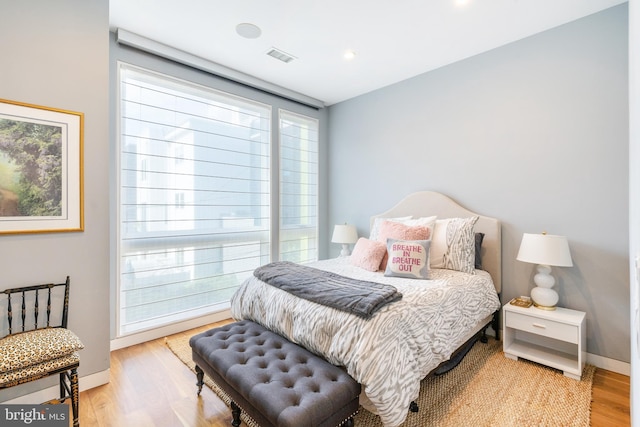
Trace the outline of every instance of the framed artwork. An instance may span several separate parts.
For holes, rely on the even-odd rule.
[[[67,232],[84,230],[83,192],[83,138],[84,114],[80,113],[0,99],[0,234]]]

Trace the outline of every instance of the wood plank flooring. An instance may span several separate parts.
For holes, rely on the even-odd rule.
[[[207,387],[203,387],[200,399],[196,395],[195,375],[173,355],[162,339],[152,341],[111,352],[111,383],[80,393],[80,426],[87,427],[227,427],[231,424],[231,412],[218,397]],[[597,368],[594,380],[591,425],[595,427],[630,426],[629,393],[629,377]],[[199,332],[228,323],[224,321],[181,333],[186,338]]]
[[[595,373],[593,386],[592,397],[591,425],[607,427],[630,426],[630,377],[602,369],[597,369]]]

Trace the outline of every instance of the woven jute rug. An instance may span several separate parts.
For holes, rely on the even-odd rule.
[[[524,360],[514,361],[504,356],[501,343],[491,338],[487,344],[477,343],[457,367],[445,374],[423,380],[418,401],[419,413],[409,412],[403,427],[443,426],[460,427],[531,426],[589,426],[592,386],[595,367],[587,364],[579,381],[563,376],[562,372]],[[194,370],[188,339],[169,338],[166,344],[181,361]],[[355,427],[382,427],[379,417],[362,408],[355,419]],[[229,406],[229,399],[205,374],[205,383]],[[244,419],[251,426],[252,420]]]

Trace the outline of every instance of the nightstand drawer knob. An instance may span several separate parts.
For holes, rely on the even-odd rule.
[[[533,323],[533,326],[538,328],[545,329],[546,329],[546,325],[541,324],[537,323]]]

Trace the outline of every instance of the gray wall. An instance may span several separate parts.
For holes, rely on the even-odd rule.
[[[27,1],[3,1],[0,14],[0,37],[3,41],[2,62],[0,69],[0,98],[80,112],[85,114],[84,157],[84,196],[85,232],[20,235],[0,235],[0,268],[2,272],[0,289],[46,282],[62,282],[68,274],[71,278],[69,327],[78,334],[86,347],[81,352],[80,377],[109,369],[109,275],[108,262],[109,210],[108,164],[104,160],[108,155],[109,138],[108,117],[109,48],[108,39],[108,0],[33,0]],[[45,380],[4,390],[0,396],[2,401],[54,385],[57,379]]]
[[[368,235],[369,216],[386,210],[412,191],[433,190],[445,193],[469,209],[503,220],[503,303],[530,292],[535,266],[515,260],[523,232],[546,232],[568,236],[574,262],[573,268],[554,268],[561,306],[587,311],[588,352],[629,363],[628,164],[627,4],[625,4],[330,107],[329,188],[329,223],[353,222],[361,235]],[[330,256],[338,255],[338,245],[331,245]]]

